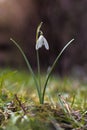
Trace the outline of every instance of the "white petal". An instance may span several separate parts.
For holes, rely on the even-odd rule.
[[[44,36],[44,45],[47,50],[49,50],[49,45],[46,39],[45,38]]]
[[[42,44],[39,42],[37,42],[36,45],[36,50],[37,50],[42,47]]]
[[[49,46],[47,41],[43,35],[40,35],[40,36],[37,41],[36,44],[36,50],[38,50],[40,48],[44,45],[47,50],[49,50]]]
[[[42,47],[43,43],[42,41],[42,37],[40,36],[37,41],[36,44],[36,50],[37,50]]]

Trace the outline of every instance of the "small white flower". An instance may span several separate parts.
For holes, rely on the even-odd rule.
[[[43,46],[45,46],[46,49],[49,50],[49,45],[46,39],[43,35],[40,35],[36,43],[36,50],[37,50]]]

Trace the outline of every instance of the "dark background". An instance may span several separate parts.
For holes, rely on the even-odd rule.
[[[72,45],[69,46],[64,53],[55,69],[55,72],[59,72],[61,74],[67,74],[73,71],[81,73],[85,72],[86,74],[87,68],[87,0],[7,0],[1,0],[0,3],[0,66],[3,67],[12,67],[21,68],[26,67],[25,63],[22,56],[21,55],[18,50],[10,40],[10,36],[14,39],[20,44],[28,58],[34,69],[36,69],[37,65],[36,60],[35,43],[35,39],[36,31],[38,24],[43,20],[43,24],[42,28],[44,35],[49,43],[50,49],[49,51],[45,51],[44,47],[40,49],[40,62],[43,70],[49,68],[47,67],[51,66],[56,57],[65,44],[73,38],[75,39],[75,40]]]

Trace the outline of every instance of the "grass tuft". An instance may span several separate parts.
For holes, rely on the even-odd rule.
[[[18,129],[25,130],[29,129],[32,130],[41,130],[39,129],[46,130],[67,130],[67,129],[71,130],[75,129],[86,130],[87,128],[87,89],[85,85],[84,86],[82,81],[77,79],[76,80],[72,78],[68,77],[64,78],[51,77],[51,79],[48,85],[48,88],[47,93],[45,98],[45,102],[44,104],[40,104],[38,103],[38,99],[34,88],[34,84],[31,76],[25,72],[19,72],[12,70],[1,70],[0,73],[1,73],[0,78],[0,86],[1,84],[0,91],[0,123],[1,127],[0,129],[5,130],[16,130],[14,129],[20,130]],[[45,73],[42,77],[43,81],[45,77]]]

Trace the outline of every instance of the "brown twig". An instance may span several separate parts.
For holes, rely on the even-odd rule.
[[[15,98],[19,104],[19,105],[22,109],[24,113],[25,116],[26,112],[26,111],[24,107],[18,97],[16,93],[15,95]]]

